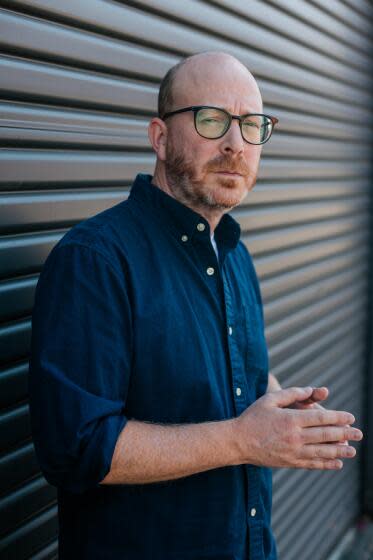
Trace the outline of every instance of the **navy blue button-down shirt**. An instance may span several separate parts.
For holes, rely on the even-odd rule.
[[[37,285],[32,321],[32,342],[29,383],[31,422],[36,452],[41,469],[47,481],[58,487],[59,559],[167,560],[275,560],[276,548],[270,526],[271,496],[271,469],[246,464],[213,469],[170,481],[142,484],[105,485],[100,483],[109,471],[116,441],[129,419],[166,424],[196,423],[229,419],[239,415],[267,390],[268,360],[260,289],[250,254],[240,239],[240,225],[228,214],[224,215],[215,229],[218,259],[211,242],[209,224],[202,216],[151,184],[151,176],[141,174],[136,177],[128,199],[76,225],[57,243],[46,260]]]

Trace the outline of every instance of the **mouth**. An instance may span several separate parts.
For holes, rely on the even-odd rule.
[[[242,177],[242,174],[238,173],[239,172],[223,171],[218,171],[215,173],[218,173],[226,176],[235,177]]]

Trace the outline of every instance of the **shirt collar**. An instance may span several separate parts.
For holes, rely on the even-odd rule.
[[[142,206],[147,205],[152,212],[156,212],[161,221],[165,224],[178,239],[185,235],[190,241],[197,232],[198,236],[202,234],[207,235],[210,243],[210,227],[208,221],[201,215],[177,200],[155,185],[151,183],[152,175],[146,174],[138,174],[135,179],[130,192],[129,197],[138,201]],[[229,213],[225,213],[214,230],[214,237],[217,243],[225,245],[228,250],[236,247],[240,239],[241,229],[239,224]],[[204,228],[198,224],[204,224]]]

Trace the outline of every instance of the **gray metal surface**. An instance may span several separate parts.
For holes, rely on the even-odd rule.
[[[366,145],[373,123],[371,91],[372,87],[373,9],[369,0],[274,0],[268,1],[210,0],[136,0],[118,2],[69,0],[0,0],[0,556],[11,560],[57,558],[56,492],[41,476],[33,450],[28,414],[27,381],[32,304],[38,273],[51,248],[72,225],[124,199],[136,172],[152,172],[154,160],[147,138],[147,121],[155,113],[158,83],[169,67],[186,55],[202,50],[224,50],[237,56],[255,74],[262,92],[266,111],[281,119],[271,142],[264,146],[258,184],[233,213],[242,226],[243,238],[253,256],[260,281],[265,306],[266,334],[270,352],[270,368],[284,386],[319,383],[330,387],[330,407],[352,410],[361,426],[366,360],[366,333],[369,307],[370,157],[371,146]],[[273,522],[281,560],[324,560],[359,512],[359,457],[336,474],[282,469],[274,470]]]

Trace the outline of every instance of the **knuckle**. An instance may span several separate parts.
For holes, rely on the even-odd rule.
[[[347,457],[348,455],[346,452],[346,447],[342,446],[337,446],[336,449],[335,454],[335,458],[340,458]]]
[[[323,441],[328,441],[330,442],[335,441],[339,439],[339,435],[334,428],[327,428],[325,429],[326,435],[325,434],[326,439]]]
[[[324,428],[323,427],[321,434],[321,438],[324,443],[328,441],[329,435],[328,429]]]
[[[318,459],[322,457],[323,455],[323,451],[321,447],[319,446],[315,446],[314,451],[314,457]]]
[[[347,447],[341,446],[338,450],[335,458],[348,458],[349,456],[349,452]]]
[[[329,445],[322,445],[320,448],[320,457],[321,457],[325,460],[329,460],[334,459],[337,455],[337,450],[334,446],[327,444]]]
[[[344,428],[343,431],[343,436],[341,439],[341,440],[345,440],[354,439],[354,435],[355,435],[353,430],[348,428]]]

